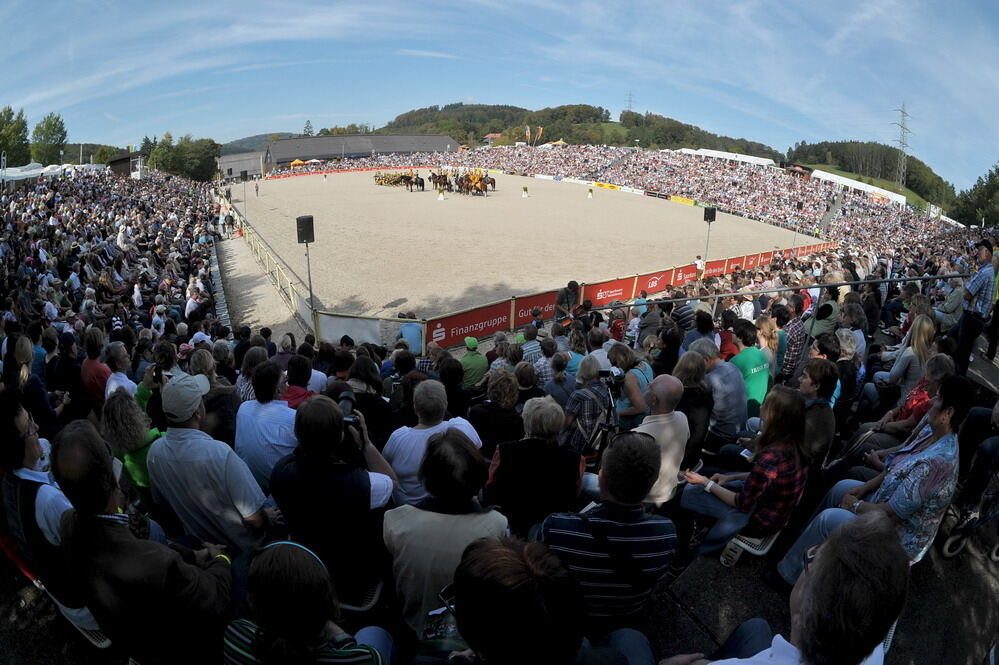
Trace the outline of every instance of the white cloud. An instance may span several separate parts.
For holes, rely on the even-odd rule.
[[[399,49],[395,51],[395,55],[400,55],[414,57],[436,58],[445,59],[459,59],[459,56],[447,53],[417,49]]]

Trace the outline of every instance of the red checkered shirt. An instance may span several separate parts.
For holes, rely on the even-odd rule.
[[[742,512],[747,512],[756,507],[749,523],[761,535],[771,534],[783,528],[788,522],[794,509],[802,496],[807,478],[807,465],[803,464],[793,450],[783,445],[771,445],[759,452],[756,456],[753,468],[741,489],[735,497],[735,507]]]

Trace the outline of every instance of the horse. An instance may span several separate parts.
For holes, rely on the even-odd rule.
[[[413,176],[407,175],[401,175],[398,180],[399,184],[405,185],[408,191],[413,191]]]
[[[496,183],[495,178],[487,175],[481,181],[487,185],[490,185],[494,192],[496,188]]]
[[[420,191],[425,191],[425,182],[423,178],[417,175],[413,176],[410,187],[410,191],[414,191],[418,187]]]
[[[477,195],[487,196],[488,186],[484,179],[477,182],[471,183],[471,194],[474,195],[479,194]]]

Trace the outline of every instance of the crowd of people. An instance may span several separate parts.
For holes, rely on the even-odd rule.
[[[969,230],[885,247],[855,246],[693,282],[659,303],[644,297],[602,309],[578,300],[579,286],[571,281],[557,296],[558,317],[495,336],[487,353],[472,336],[457,350],[429,344],[423,356],[405,330],[392,345],[323,340],[220,325],[213,309],[210,267],[219,211],[209,187],[157,174],[138,182],[103,174],[43,180],[3,196],[0,436],[5,549],[39,577],[66,618],[82,629],[103,631],[135,663],[321,663],[655,663],[692,663],[702,654],[655,654],[649,638],[657,618],[647,610],[658,585],[699,556],[725,551],[735,537],[777,538],[765,581],[786,594],[797,628],[785,639],[760,620],[748,620],[708,659],[781,658],[788,662],[856,664],[875,654],[905,603],[910,564],[924,557],[949,506],[957,505],[962,529],[974,525],[983,486],[997,466],[999,409],[969,409],[977,398],[966,375],[974,342],[983,331],[995,345],[999,329],[988,322],[997,298],[991,239]],[[884,276],[910,279],[898,285],[867,280]],[[590,165],[610,157],[594,149]]]

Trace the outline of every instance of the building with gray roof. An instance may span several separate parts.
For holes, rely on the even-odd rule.
[[[419,152],[449,152],[457,150],[459,142],[446,135],[418,134],[361,134],[357,135],[339,135],[304,137],[274,140],[268,143],[264,152],[265,169],[272,166],[284,166],[296,159],[307,161],[311,159],[325,160],[339,158],[364,157],[380,154],[409,154]]]

